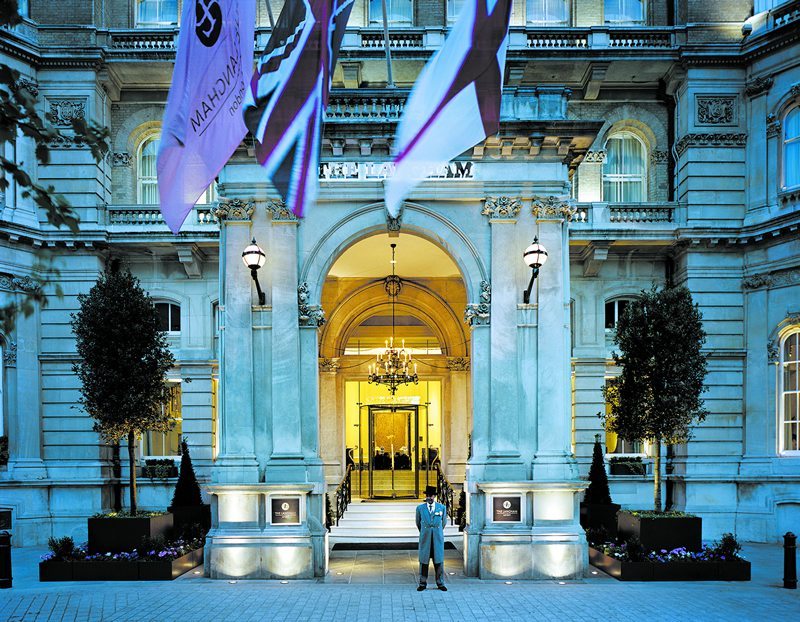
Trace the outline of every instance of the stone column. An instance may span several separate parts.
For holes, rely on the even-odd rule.
[[[537,350],[538,354],[537,374],[538,386],[537,414],[538,426],[538,447],[533,463],[533,479],[543,481],[571,480],[577,478],[577,471],[571,449],[570,349],[568,222],[575,210],[564,201],[552,196],[533,198],[533,214],[536,219],[539,241],[548,251],[548,260],[537,279],[532,299],[538,306]]]
[[[443,423],[443,430],[447,430],[446,475],[451,482],[465,482],[466,471],[469,449],[469,359],[458,357],[448,357],[447,364],[450,371],[449,376],[449,408],[447,408],[448,418]]]
[[[339,366],[339,358],[319,358],[319,426],[320,454],[326,474],[326,483],[330,485],[338,485],[344,475],[344,466],[342,450],[344,443],[344,417],[337,412],[337,373]]]
[[[220,384],[218,403],[220,451],[212,471],[212,481],[219,483],[248,484],[258,482],[259,476],[254,443],[252,319],[253,285],[250,273],[242,264],[241,252],[250,242],[250,225],[254,207],[252,203],[238,199],[222,199],[216,213],[220,226]]]

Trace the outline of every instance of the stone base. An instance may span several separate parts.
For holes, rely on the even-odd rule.
[[[588,546],[582,533],[553,533],[548,531],[542,533],[516,534],[518,533],[481,535],[479,547],[479,578],[486,579],[548,580],[557,579],[577,579],[585,577],[588,567]]]
[[[236,535],[216,535],[207,537],[205,548],[205,576],[216,579],[307,579],[324,575],[324,569],[317,568],[315,562],[315,539],[309,534],[267,536],[260,533],[241,533]],[[319,538],[321,546],[327,547],[327,536]]]

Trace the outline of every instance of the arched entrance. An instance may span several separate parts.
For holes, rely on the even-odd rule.
[[[467,301],[467,289],[456,261],[438,245],[415,232],[390,235],[385,232],[367,234],[349,244],[333,261],[323,283],[321,301],[328,320],[320,336],[320,450],[328,485],[339,484],[348,464],[353,465],[353,495],[362,498],[418,498],[426,485],[435,485],[439,467],[452,484],[463,484],[469,451],[470,411],[469,334],[461,317]],[[394,394],[385,385],[368,382],[369,369],[384,352],[392,340],[416,368],[418,382],[400,385]],[[399,278],[399,292],[386,287],[386,277],[392,273],[390,244],[396,244],[396,273]]]

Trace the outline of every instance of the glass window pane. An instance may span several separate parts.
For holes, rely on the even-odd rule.
[[[527,0],[527,23],[540,24],[562,25],[568,23],[568,0]]]
[[[783,387],[784,391],[798,391],[798,363],[786,363],[784,366],[784,370]]]
[[[413,16],[413,4],[412,0],[386,0],[387,18],[388,24],[401,25],[411,25]],[[369,19],[371,25],[382,25],[383,21],[382,3],[381,0],[370,0],[369,7]]]
[[[615,325],[616,320],[614,310],[614,302],[605,302],[605,329],[613,329]]]
[[[786,144],[784,152],[784,183],[785,187],[794,187],[800,185],[800,138]]]
[[[181,328],[180,315],[180,306],[172,304],[170,306],[170,330],[174,332],[180,332]]]
[[[785,338],[783,353],[783,361],[787,362],[797,361],[798,343],[798,333],[794,333]]]
[[[168,331],[170,326],[169,321],[169,304],[165,303],[155,303],[156,310],[158,315],[159,325],[159,330],[164,331]]]
[[[464,4],[465,0],[448,0],[447,7],[447,19],[449,23],[454,22],[457,18]]]
[[[644,4],[642,0],[605,0],[604,5],[604,18],[606,23],[628,23],[635,24],[644,22]]]

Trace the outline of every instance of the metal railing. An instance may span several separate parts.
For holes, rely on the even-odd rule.
[[[335,525],[338,525],[352,499],[352,482],[351,473],[353,469],[353,465],[348,465],[345,476],[337,487],[334,493],[335,499]]]
[[[451,525],[455,524],[455,518],[456,510],[454,500],[454,490],[444,474],[440,464],[437,464],[437,497],[440,503],[444,505],[451,522]]]

